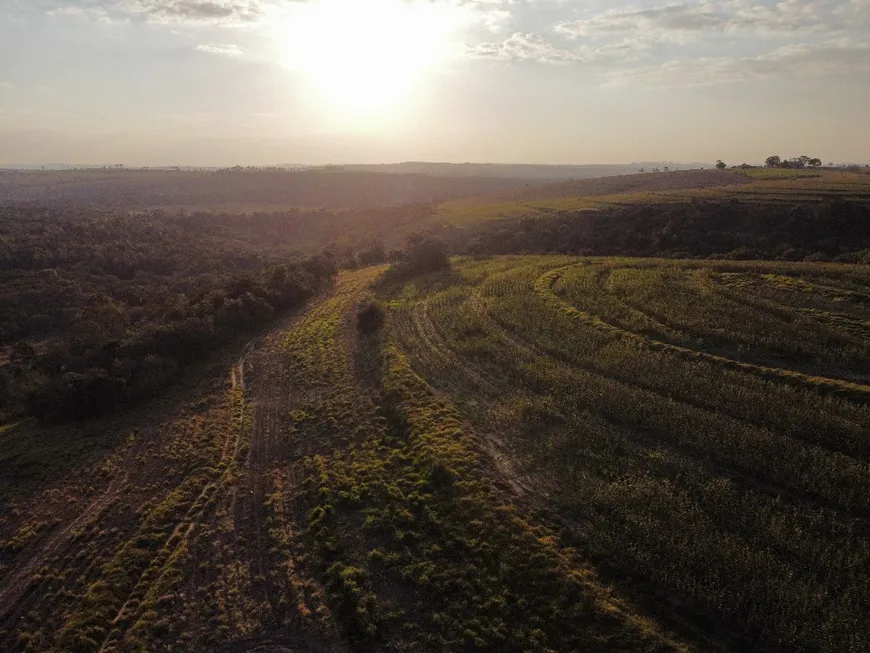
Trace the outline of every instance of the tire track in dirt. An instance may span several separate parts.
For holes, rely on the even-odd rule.
[[[253,591],[259,594],[259,601],[270,606],[273,615],[277,613],[282,591],[268,580],[271,565],[268,536],[266,502],[270,480],[270,471],[277,459],[277,436],[281,425],[279,417],[280,387],[277,371],[270,356],[261,351],[249,356],[249,362],[256,371],[257,380],[249,388],[251,393],[252,425],[250,445],[243,467],[241,480],[235,485],[232,509],[235,532],[238,540],[247,550]]]
[[[471,388],[455,382],[433,386],[434,381],[430,378],[427,383],[437,395],[449,403],[452,396],[469,396],[479,393],[492,397],[504,394],[504,387],[488,380],[483,369],[475,369],[474,364],[465,360],[444,338],[430,314],[431,297],[427,297],[411,308],[411,324],[418,345],[422,345],[441,362],[456,370],[470,382]],[[519,473],[512,462],[514,458],[504,438],[496,436],[494,429],[474,429],[468,424],[469,429],[478,435],[477,440],[485,456],[491,463],[499,480],[510,489],[514,495],[527,501],[539,508],[546,508],[539,489],[542,484],[531,476]],[[491,333],[526,357],[537,359],[541,354],[526,346],[511,336],[490,317],[479,290],[474,289],[465,303],[489,328]]]
[[[114,628],[109,632],[98,649],[98,653],[103,653],[121,642],[125,633],[135,623],[139,613],[140,601],[148,592],[153,583],[160,579],[166,565],[186,542],[203,515],[216,499],[220,488],[233,472],[232,464],[238,457],[245,429],[244,371],[245,355],[232,369],[230,381],[232,392],[240,394],[236,399],[240,404],[240,409],[237,427],[232,429],[224,440],[219,466],[223,463],[224,469],[220,476],[207,482],[190,504],[182,519],[177,522],[163,542],[158,554],[141,574],[130,593],[110,622]],[[232,453],[228,455],[228,448],[232,448]]]
[[[46,537],[41,547],[32,554],[30,558],[7,578],[0,592],[0,606],[9,606],[10,611],[17,606],[30,584],[32,577],[52,558],[60,554],[68,546],[78,530],[85,528],[98,519],[100,515],[118,499],[118,492],[126,481],[126,474],[113,479],[107,488],[74,519],[54,533]],[[12,620],[20,610],[15,610],[8,618],[3,620],[3,624]]]
[[[109,486],[80,513],[70,521],[65,520],[62,528],[42,539],[43,543],[25,563],[15,569],[13,578],[2,586],[0,606],[11,605],[10,610],[0,616],[0,631],[6,636],[20,629],[19,618],[29,610],[46,616],[34,626],[51,638],[58,636],[63,625],[80,607],[83,592],[100,576],[103,565],[116,555],[119,544],[133,534],[140,510],[156,497],[160,486],[151,484],[156,476],[142,467],[141,457],[154,455],[155,447],[163,454],[167,452],[156,442],[163,428],[173,417],[142,436],[135,429],[136,437],[128,440],[121,450],[109,457],[111,478]],[[49,570],[49,577],[38,584],[32,584],[32,577],[44,567]],[[52,627],[50,619],[60,616],[59,610],[64,614],[63,621]],[[51,587],[58,579],[57,572],[61,574],[60,587]],[[106,473],[105,465],[100,463],[99,474]],[[50,630],[42,631],[42,623]]]
[[[264,631],[221,644],[214,651],[281,651],[283,645],[298,651],[346,651],[332,615],[324,601],[324,591],[297,557],[299,544],[294,533],[305,528],[297,524],[293,506],[299,463],[311,453],[306,444],[293,438],[293,419],[290,415],[297,409],[307,411],[313,419],[325,419],[323,415],[313,414],[312,403],[319,408],[321,400],[335,392],[335,387],[284,375],[296,354],[288,353],[286,343],[288,338],[312,328],[315,324],[338,320],[333,348],[346,358],[348,369],[353,367],[353,352],[349,350],[356,341],[356,310],[370,281],[379,271],[355,273],[354,278],[337,284],[332,293],[312,303],[302,316],[270,335],[250,356],[251,378],[248,387],[253,419],[250,447],[238,487],[236,504],[232,507],[233,529],[242,557],[250,565],[251,593],[264,612],[259,617]],[[307,335],[302,348],[316,356],[325,354],[316,341],[307,341]],[[341,314],[336,317],[335,306],[341,306]]]
[[[101,577],[103,566],[118,554],[118,545],[133,535],[144,517],[139,511],[165,492],[171,493],[176,486],[166,486],[154,470],[143,468],[144,460],[155,455],[174,461],[173,475],[181,474],[182,481],[188,477],[182,458],[173,458],[172,448],[187,436],[184,431],[165,442],[152,436],[162,433],[166,424],[175,424],[177,414],[155,426],[156,433],[128,440],[128,448],[110,458],[114,460],[108,486],[86,505],[43,534],[19,554],[0,585],[0,641],[13,645],[23,626],[19,619],[31,609],[45,618],[27,627],[30,633],[42,631],[47,643],[59,638],[63,624],[83,610],[82,593]],[[275,447],[279,421],[277,385],[268,377],[260,386],[273,391],[267,396],[259,392],[257,405],[247,406],[251,389],[247,371],[259,342],[252,341],[228,372],[228,385],[232,403],[221,422],[205,420],[205,430],[196,436],[209,444],[214,475],[209,471],[199,489],[191,487],[184,506],[179,506],[181,518],[167,526],[166,534],[154,548],[155,552],[115,612],[107,616],[108,626],[92,649],[105,652],[125,649],[125,636],[143,616],[145,597],[164,582],[164,573],[178,552],[197,538],[200,524],[212,523],[216,503],[239,495],[239,484],[247,479],[252,481],[246,512],[254,517],[256,540],[251,559],[252,576],[261,577],[270,569],[264,500],[269,491],[269,475],[261,472],[276,458]],[[244,462],[251,468],[245,477],[240,468],[251,424],[257,427],[256,443]],[[52,573],[35,585],[33,579],[46,566]],[[230,529],[229,538],[236,542],[247,529]],[[269,602],[276,605],[282,597],[269,591]],[[111,527],[122,517],[126,520],[120,529]],[[257,356],[257,366],[268,358]],[[270,368],[263,373],[266,378],[273,374]],[[64,620],[54,625],[61,612]],[[251,421],[251,408],[257,412]]]
[[[304,638],[286,634],[261,634],[234,640],[209,649],[207,653],[306,653],[316,651],[321,651],[321,649],[312,647],[311,643]]]
[[[316,584],[299,569],[299,561],[295,559],[292,516],[284,514],[284,503],[291,503],[295,474],[295,461],[289,454],[286,430],[292,426],[287,415],[298,398],[287,384],[283,372],[287,362],[282,350],[287,335],[316,317],[322,305],[333,296],[325,293],[310,304],[302,314],[294,316],[271,333],[248,346],[244,362],[238,366],[235,375],[238,384],[244,384],[251,416],[249,448],[228,498],[229,529],[223,536],[238,562],[245,570],[245,599],[260,607],[259,614],[253,615],[254,631],[217,646],[214,651],[283,651],[287,645],[294,650],[337,650],[334,637],[303,617],[300,610],[313,614],[328,614],[327,607],[311,596]],[[280,528],[289,541],[277,546],[271,529]],[[281,492],[279,516],[273,515],[275,500],[273,492]],[[286,487],[276,475],[291,481]]]
[[[442,336],[435,322],[430,315],[431,297],[427,297],[411,309],[411,325],[419,344],[423,345],[436,359],[457,371],[471,383],[473,391],[458,382],[437,384],[431,378],[428,382],[434,393],[449,403],[452,396],[471,395],[479,392],[493,397],[501,393],[501,388],[491,382],[469,362],[464,361]],[[490,429],[484,431],[474,430],[481,436],[477,440],[480,444],[484,454],[494,467],[500,480],[510,488],[516,496],[532,497],[537,493],[533,480],[518,473],[511,462],[512,457],[503,438],[496,437]],[[479,316],[489,322],[485,309],[476,301],[477,297],[473,292],[466,304],[473,307]]]

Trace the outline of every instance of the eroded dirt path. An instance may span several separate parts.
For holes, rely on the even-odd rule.
[[[36,532],[18,550],[0,549],[0,651],[90,651],[103,653],[133,650],[341,650],[316,583],[295,567],[293,512],[271,500],[277,488],[292,487],[292,473],[282,472],[282,447],[292,398],[281,380],[277,347],[298,318],[293,316],[270,335],[249,344],[227,374],[223,387],[197,396],[154,423],[133,430],[125,442],[88,469],[78,471],[52,485],[3,520],[0,544],[22,533]]]
[[[99,519],[102,512],[117,500],[117,493],[123,482],[123,476],[113,480],[101,494],[86,506],[84,510],[46,538],[23,564],[13,569],[12,573],[3,579],[4,584],[0,592],[0,606],[18,606],[21,599],[38,569],[69,546],[76,532],[83,529],[89,524]]]

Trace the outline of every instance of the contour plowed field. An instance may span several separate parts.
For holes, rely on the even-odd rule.
[[[459,407],[513,478],[512,487],[536,505],[550,507],[601,561],[602,570],[666,611],[679,614],[713,636],[722,635],[735,650],[861,650],[870,645],[870,632],[861,612],[870,602],[866,579],[870,573],[870,464],[870,410],[869,273],[853,267],[677,261],[507,257],[481,261],[464,260],[451,271],[397,289],[392,305],[397,337],[415,369]]]
[[[595,641],[597,650],[689,650],[693,648],[615,594],[572,549],[559,542],[558,529],[532,520],[468,426],[410,368],[388,332],[361,338],[356,330],[356,306],[382,270],[372,269],[341,276],[332,292],[291,323],[251,346],[229,375],[224,388],[158,426],[131,433],[125,444],[89,468],[55,481],[29,499],[17,498],[2,523],[3,551],[0,647],[8,651],[175,651],[554,650],[573,651]]]
[[[387,318],[384,327],[366,335],[357,329],[357,307],[370,301],[382,268],[341,274],[330,293],[247,349],[220,387],[131,432],[88,464],[5,501],[0,526],[0,650],[21,651],[579,651],[861,651],[867,649],[870,491],[870,431],[869,274],[851,266],[523,257],[455,261],[453,269],[379,291]],[[0,431],[0,438],[59,437],[30,423]]]

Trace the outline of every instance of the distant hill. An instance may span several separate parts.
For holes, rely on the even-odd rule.
[[[578,197],[583,197],[654,191],[691,189],[751,183],[751,179],[744,175],[730,171],[713,169],[635,174],[566,181],[515,189],[487,198],[492,201],[534,201]]]
[[[74,206],[97,206],[115,209],[178,208],[229,211],[247,211],[297,207],[304,208],[349,209],[451,200],[508,191],[529,184],[534,180],[500,177],[466,177],[411,174],[380,174],[369,171],[350,171],[337,168],[294,170],[235,170],[209,171],[105,169],[56,171],[0,171],[0,203],[33,202]]]
[[[638,172],[640,168],[661,168],[668,167],[672,170],[695,169],[713,164],[694,163],[686,164],[667,162],[645,162],[622,164],[564,165],[469,163],[424,162],[404,162],[389,164],[345,164],[337,167],[347,171],[362,171],[398,174],[422,174],[457,177],[505,177],[535,180],[554,180],[583,179],[628,174]],[[295,167],[288,164],[281,167],[290,168]]]

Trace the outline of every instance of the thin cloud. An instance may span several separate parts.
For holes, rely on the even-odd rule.
[[[579,61],[582,57],[573,51],[558,48],[544,39],[540,34],[516,32],[502,42],[494,42],[482,43],[469,48],[467,52],[471,57],[509,61],[535,61],[545,63],[565,63]]]
[[[264,14],[263,3],[271,0],[77,0],[73,1],[43,0],[36,5],[27,7],[27,11],[41,11],[48,15],[87,16],[103,19],[139,17],[149,22],[164,23],[202,22],[215,23],[249,23],[259,20]]]
[[[242,56],[245,52],[242,48],[234,44],[201,44],[196,46],[196,50],[204,53],[235,57]]]
[[[560,23],[556,27],[556,31],[572,37],[606,35],[620,32],[635,31],[663,33],[667,32],[688,33],[713,32],[788,33],[798,31],[831,31],[844,26],[837,13],[832,10],[834,0],[783,0],[772,6],[752,3],[746,0],[705,1],[700,2],[663,5],[640,10],[615,10],[589,18]]]
[[[541,34],[515,33],[504,41],[483,43],[467,49],[467,54],[472,57],[514,62],[519,61],[531,61],[548,64],[562,64],[569,63],[596,64],[606,66],[621,65],[646,59],[670,40],[651,37],[632,37],[594,47],[585,45],[570,49],[560,48],[546,40]]]
[[[853,73],[870,72],[870,43],[839,39],[825,42],[788,45],[759,56],[734,58],[720,57],[670,61],[658,66],[611,73],[607,86],[621,86],[639,83],[650,86],[678,87],[682,86],[697,87],[749,81],[760,81],[784,78],[800,78],[843,75]]]
[[[51,15],[74,15],[105,16],[122,14],[143,17],[153,22],[169,23],[178,22],[228,22],[247,23],[256,22],[267,17],[268,9],[290,4],[304,4],[313,0],[26,0],[15,0],[14,11],[21,13],[43,13]],[[465,10],[473,21],[492,31],[498,31],[513,17],[507,7],[516,4],[517,0],[428,0],[434,3]]]
[[[143,3],[145,13],[157,19],[167,21],[215,21],[234,20],[242,22],[251,22],[260,18],[262,14],[262,9],[259,3],[251,0],[180,0],[178,1],[163,1]]]

